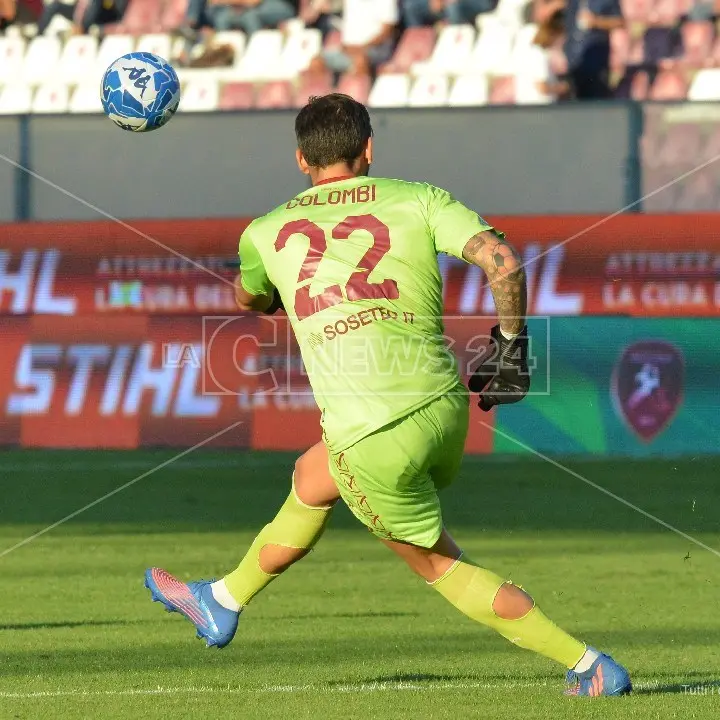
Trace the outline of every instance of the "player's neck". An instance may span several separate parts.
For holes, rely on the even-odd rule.
[[[311,171],[310,176],[313,186],[327,183],[342,179],[346,179],[355,177],[360,173],[345,163],[335,165],[324,168],[319,168],[315,171]]]

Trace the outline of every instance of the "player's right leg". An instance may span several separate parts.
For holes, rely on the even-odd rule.
[[[324,445],[319,443],[306,452],[297,462],[291,492],[278,514],[258,535],[237,568],[217,582],[203,581],[184,583],[160,568],[151,568],[146,571],[145,584],[151,592],[153,600],[163,603],[168,611],[181,613],[196,626],[198,637],[205,638],[209,646],[223,647],[231,641],[237,629],[239,614],[252,598],[289,567],[307,554],[323,533],[333,507],[340,495],[328,471],[328,456]]]

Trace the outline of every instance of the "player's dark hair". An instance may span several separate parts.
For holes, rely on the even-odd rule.
[[[309,103],[301,109],[296,118],[295,127],[298,147],[310,166],[322,168],[343,162],[350,164],[360,156],[373,133],[367,108],[363,104],[344,94],[334,93],[323,96],[309,98]]]

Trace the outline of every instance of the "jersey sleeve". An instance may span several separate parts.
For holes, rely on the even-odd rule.
[[[239,245],[240,271],[242,287],[249,293],[253,295],[270,295],[274,287],[268,276],[260,254],[257,249],[251,237],[249,227],[242,234]]]
[[[448,254],[463,259],[463,250],[468,241],[479,232],[495,229],[476,213],[454,198],[449,192],[430,186],[429,190],[428,213],[428,226],[435,245],[436,252]],[[504,234],[496,230],[500,236],[504,238]]]

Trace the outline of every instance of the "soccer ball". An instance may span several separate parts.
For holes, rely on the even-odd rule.
[[[149,52],[133,52],[121,57],[113,63],[104,74],[101,89],[102,104],[105,112],[112,121],[122,129],[134,132],[144,132],[157,129],[165,125],[176,112],[180,101],[180,85],[176,72],[167,61]]]

